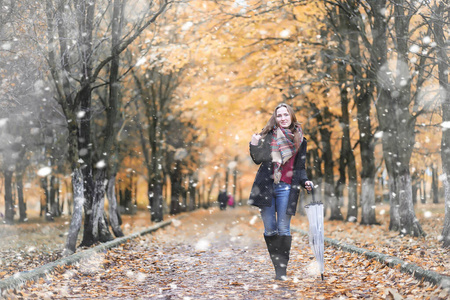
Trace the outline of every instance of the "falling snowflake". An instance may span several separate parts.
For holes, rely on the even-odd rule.
[[[205,251],[209,249],[210,247],[211,246],[209,241],[205,239],[200,239],[195,246],[195,249],[198,251]]]
[[[450,128],[450,121],[444,121],[446,122],[442,122],[441,125],[442,126],[444,130],[446,130]]]
[[[77,112],[77,118],[81,119],[82,118],[85,116],[86,112],[84,111],[81,111]]]
[[[8,118],[3,118],[1,119],[0,120],[0,127],[1,127],[5,126],[8,120]]]
[[[193,22],[189,21],[185,23],[181,28],[183,31],[187,31],[188,30],[193,26]]]
[[[409,51],[412,53],[418,53],[420,49],[420,46],[419,46],[415,44],[413,45],[409,48]]]
[[[40,169],[39,169],[37,173],[38,176],[43,177],[48,176],[52,171],[50,167],[44,167]]]
[[[283,38],[289,38],[291,34],[291,33],[290,31],[286,29],[286,30],[281,31],[280,33],[280,37]]]
[[[95,166],[97,169],[101,169],[106,167],[106,162],[103,160],[101,160],[97,162]]]

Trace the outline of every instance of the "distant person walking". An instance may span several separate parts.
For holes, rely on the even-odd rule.
[[[231,193],[229,194],[228,195],[228,206],[233,208],[235,207],[235,203],[233,195]]]
[[[227,201],[228,199],[227,194],[225,190],[220,190],[218,197],[218,199],[220,210],[225,210],[227,206]]]
[[[261,164],[255,178],[249,199],[249,203],[260,208],[261,215],[264,225],[264,238],[275,269],[276,280],[286,280],[286,270],[289,259],[292,237],[290,231],[291,216],[295,214],[301,186],[310,191],[314,183],[307,178],[305,166],[307,143],[293,110],[289,105],[282,103],[277,106],[265,127],[260,133],[252,135],[250,146],[250,153],[253,160],[256,164]]]

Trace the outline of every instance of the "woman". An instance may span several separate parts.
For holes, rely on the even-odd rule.
[[[289,259],[292,237],[290,231],[290,224],[291,216],[295,214],[301,185],[309,191],[313,188],[313,182],[309,181],[306,174],[305,163],[307,143],[293,110],[289,105],[282,103],[277,106],[267,124],[259,134],[253,134],[250,144],[250,153],[254,162],[261,165],[257,173],[250,195],[249,203],[260,208],[261,215],[264,225],[264,237],[276,274],[275,280],[286,280],[286,270]]]

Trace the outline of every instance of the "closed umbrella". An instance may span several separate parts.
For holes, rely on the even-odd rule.
[[[321,276],[322,280],[324,280],[324,233],[323,204],[319,201],[315,201],[314,193],[314,189],[311,190],[312,196],[312,202],[304,207],[305,208],[309,223],[309,242],[313,253],[318,263]]]

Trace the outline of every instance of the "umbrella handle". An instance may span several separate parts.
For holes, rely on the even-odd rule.
[[[312,195],[312,203],[316,203],[315,198],[314,192],[314,188],[315,187],[311,186],[311,191],[307,190],[307,193]]]

